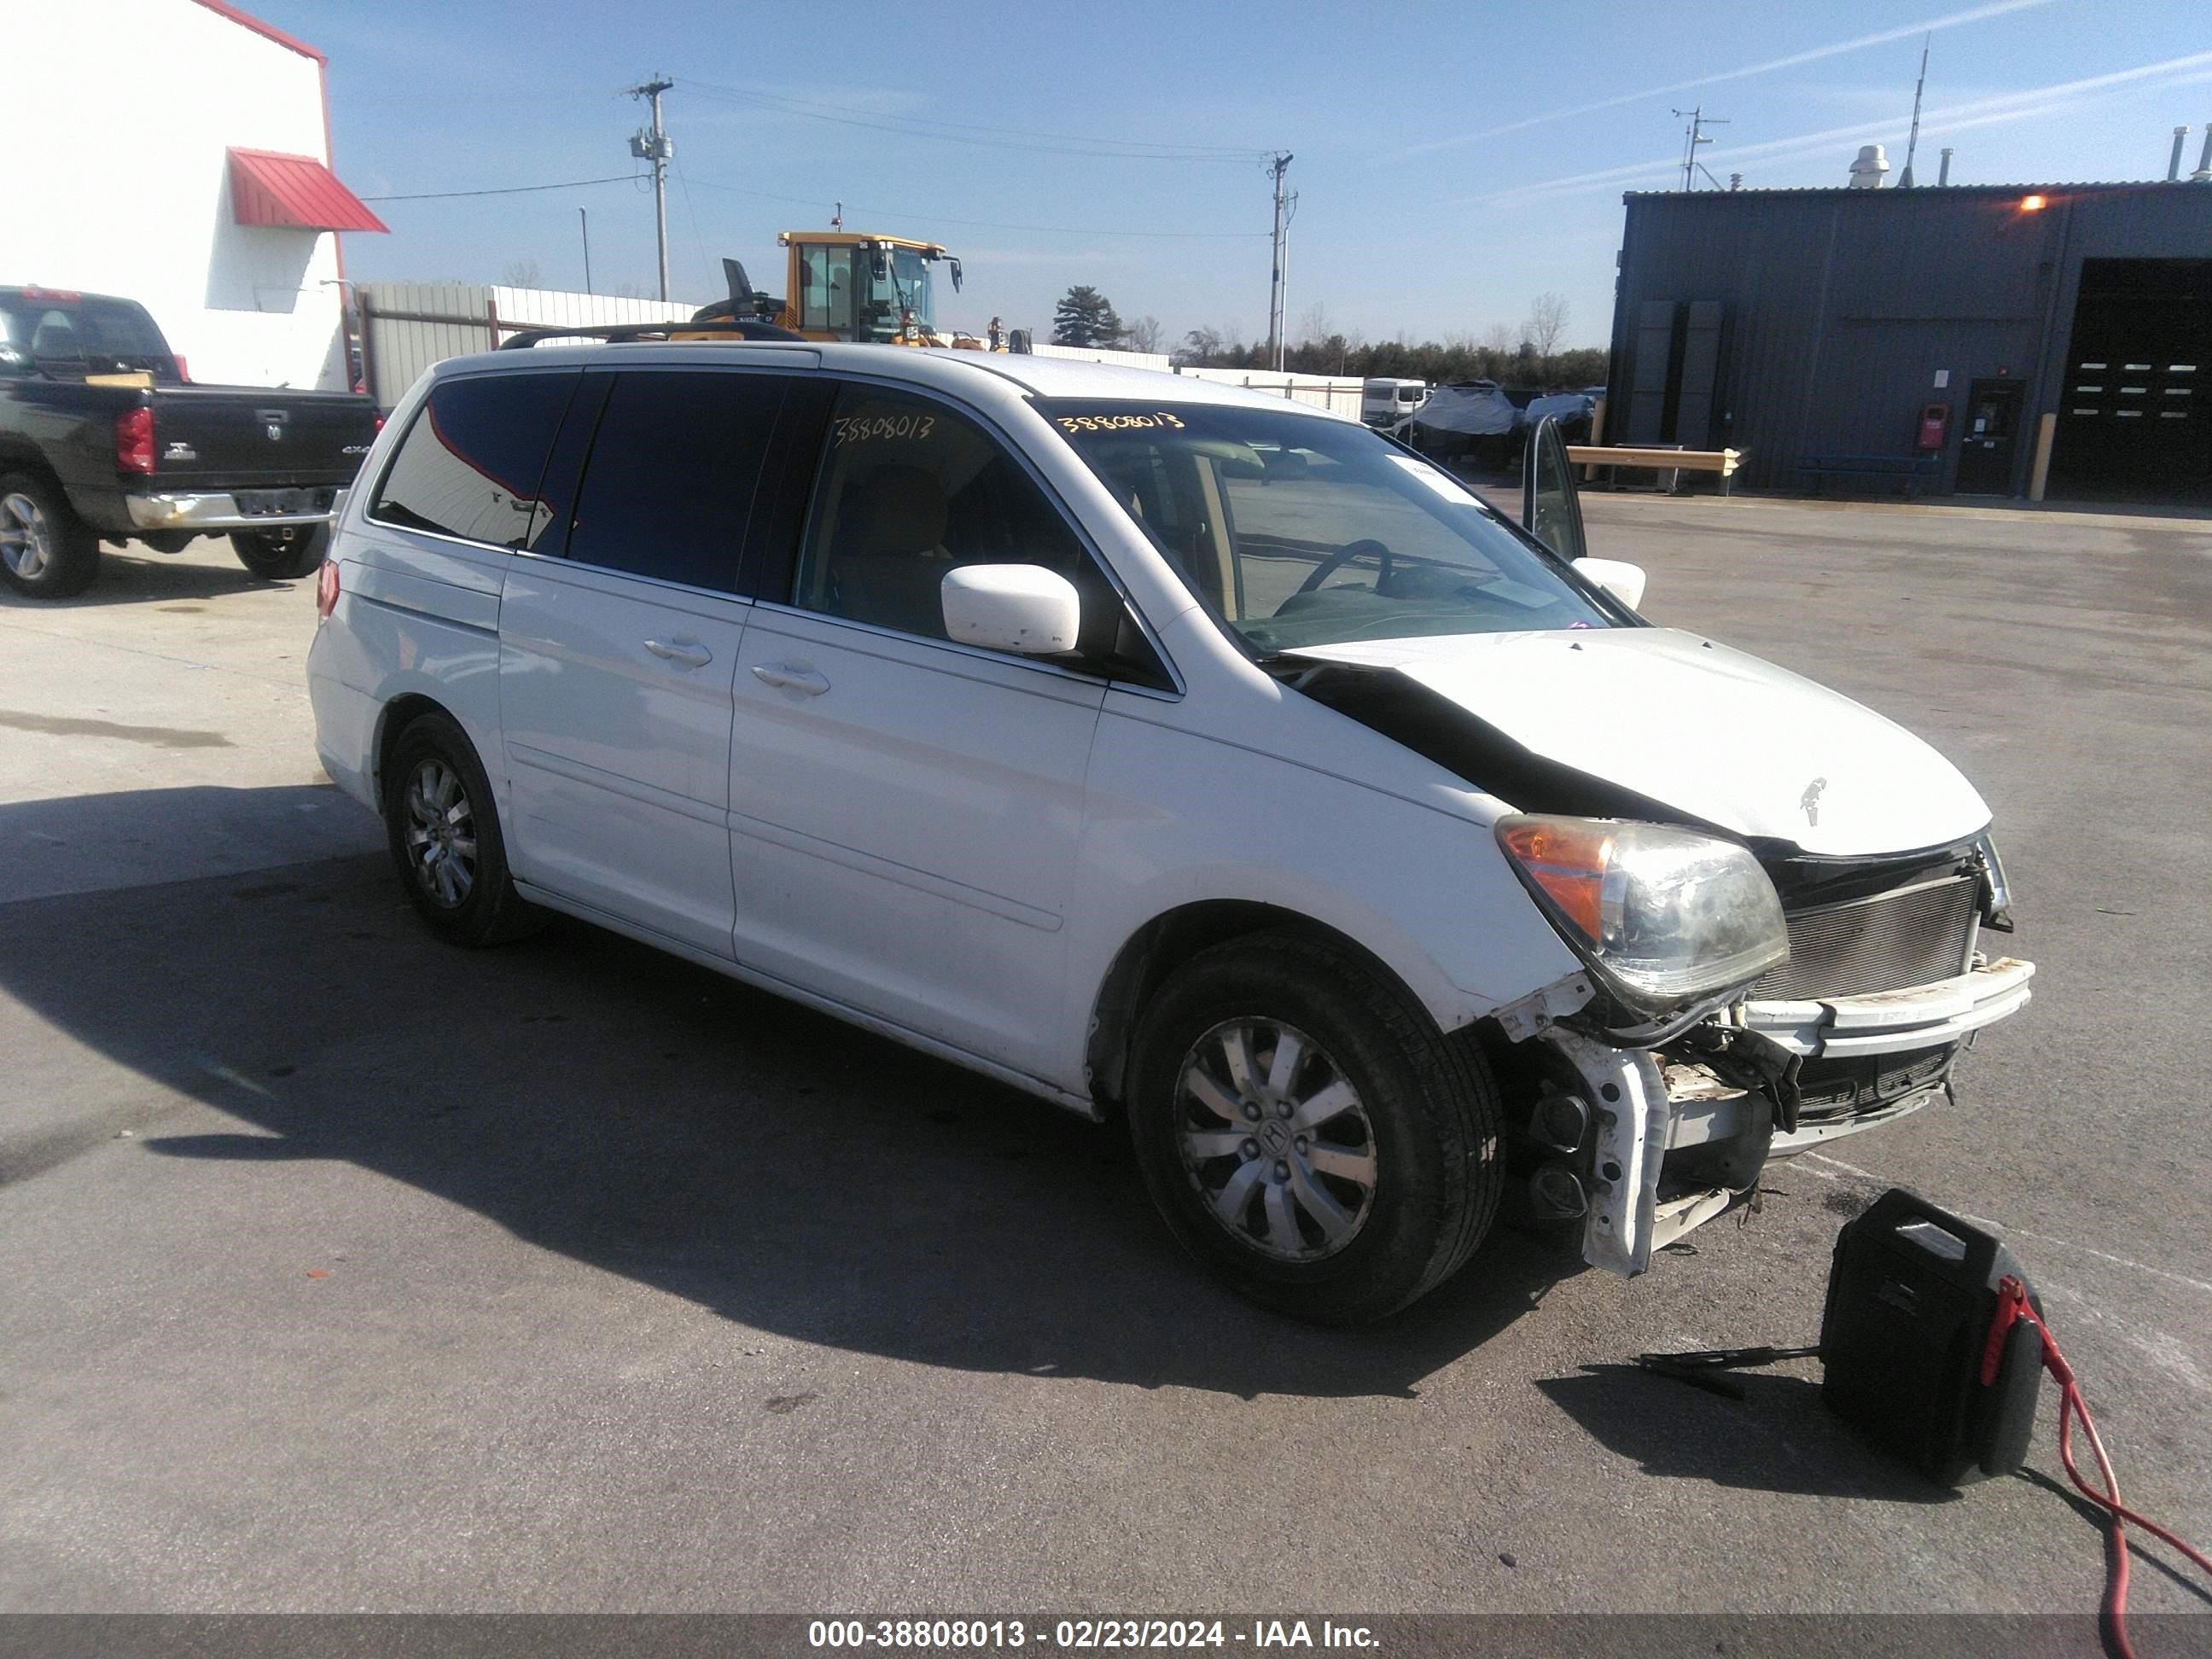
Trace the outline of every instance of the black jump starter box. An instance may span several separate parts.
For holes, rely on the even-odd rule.
[[[1903,1189],[1893,1188],[1841,1230],[1836,1242],[1820,1336],[1824,1401],[1839,1418],[1944,1487],[2016,1471],[2025,1458],[2033,1430],[2042,1368],[2040,1335],[2034,1323],[2006,1316],[2006,1279],[2014,1281],[2039,1316],[2041,1306],[2020,1264],[1998,1240]]]

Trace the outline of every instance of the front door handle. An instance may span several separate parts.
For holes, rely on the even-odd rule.
[[[764,684],[777,689],[794,691],[807,696],[818,696],[830,690],[830,682],[823,675],[811,670],[782,664],[757,665],[751,670],[754,676]]]
[[[653,655],[687,669],[695,669],[705,666],[712,660],[712,652],[695,642],[681,641],[669,641],[648,639],[644,642],[647,649]]]

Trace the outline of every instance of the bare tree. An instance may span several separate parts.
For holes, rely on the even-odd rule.
[[[1491,325],[1483,334],[1481,343],[1483,349],[1504,356],[1510,356],[1519,343],[1520,337],[1511,325],[1498,322]]]
[[[1557,292],[1547,290],[1532,301],[1529,315],[1523,327],[1523,337],[1534,346],[1538,356],[1548,360],[1553,354],[1566,325],[1570,309],[1567,299]]]
[[[1187,361],[1205,366],[1223,355],[1225,344],[1221,331],[1211,327],[1200,327],[1189,331],[1185,337],[1181,356]]]
[[[511,260],[503,268],[501,283],[505,286],[525,289],[535,289],[541,286],[540,269],[535,258],[526,258]]]
[[[1327,307],[1324,302],[1316,301],[1304,311],[1292,337],[1292,343],[1300,344],[1318,343],[1327,340],[1333,331]]]
[[[1157,317],[1146,313],[1126,323],[1123,343],[1127,349],[1146,354],[1158,354],[1165,334],[1164,326]]]

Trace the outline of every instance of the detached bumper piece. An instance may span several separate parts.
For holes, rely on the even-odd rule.
[[[1767,1162],[1898,1120],[1948,1091],[1951,1065],[1971,1032],[2016,1012],[2028,1001],[2033,964],[2008,957],[1929,985],[1851,997],[1745,1003],[1717,1027],[1782,1063],[1784,1084],[1762,1080],[1692,1047],[1658,1052],[1621,1049],[1555,1025],[1541,1037],[1572,1068],[1590,1130],[1571,1153],[1559,1138],[1538,1139],[1565,1155],[1574,1181],[1552,1186],[1585,1202],[1583,1255],[1590,1264],[1629,1277],[1646,1270],[1652,1253],[1725,1211],[1753,1190]]]
[[[235,490],[231,492],[135,495],[125,497],[130,517],[138,530],[152,532],[180,532],[194,533],[251,531],[327,523],[332,518],[337,487]]]
[[[1743,1006],[1740,1024],[1797,1054],[1823,1057],[1885,1054],[1955,1042],[1981,1027],[2008,1017],[2028,1003],[2034,964],[2008,957],[1936,983],[1860,995],[1799,1000],[1754,1000]]]

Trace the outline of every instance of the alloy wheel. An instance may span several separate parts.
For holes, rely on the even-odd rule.
[[[35,580],[46,569],[53,554],[52,529],[35,500],[22,492],[13,492],[0,499],[0,558],[12,574],[24,580]]]
[[[1175,1121],[1185,1168],[1214,1220],[1246,1245],[1279,1261],[1306,1262],[1333,1255],[1353,1241],[1371,1212],[1378,1176],[1373,1127],[1357,1091],[1332,1058],[1309,1035],[1278,1020],[1255,1017],[1225,1020],[1201,1036],[1185,1055],[1178,1077]]]
[[[410,869],[428,896],[443,908],[456,908],[466,901],[475,884],[477,849],[472,805],[458,772],[443,760],[432,756],[418,763],[408,781],[405,801],[409,822],[405,837]]]

